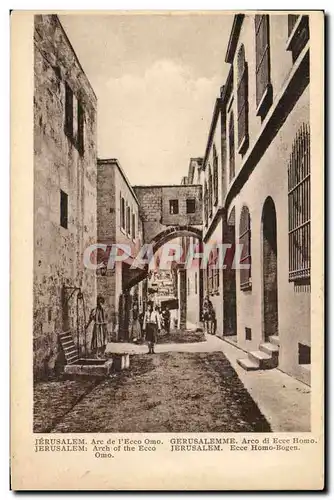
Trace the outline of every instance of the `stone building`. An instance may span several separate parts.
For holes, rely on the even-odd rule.
[[[38,378],[46,375],[62,362],[58,347],[58,332],[71,330],[77,343],[79,339],[80,349],[84,349],[84,309],[87,313],[96,303],[96,284],[95,273],[83,267],[83,253],[85,248],[96,240],[96,96],[56,15],[36,15],[34,29],[34,218],[34,259],[33,324],[34,374]]]
[[[166,243],[175,244],[178,248],[182,248],[182,237],[193,237],[197,239],[201,238],[202,218],[202,186],[198,184],[183,184],[179,185],[135,186],[134,189],[138,199],[140,208],[140,216],[143,226],[143,242],[152,245],[152,250],[154,254]],[[178,255],[174,254],[175,260],[179,265],[172,268],[177,274],[177,280],[179,309],[178,328],[186,328],[187,316],[187,282],[185,262],[185,254]],[[166,252],[173,252],[172,248],[166,246]],[[170,262],[167,270],[171,270],[174,263]]]
[[[106,244],[110,250],[112,245],[118,245],[118,254],[117,258],[121,259],[122,248],[126,249],[128,246],[131,250],[130,256],[135,257],[142,246],[142,227],[139,215],[139,206],[137,196],[130,184],[123,169],[117,159],[97,159],[97,187],[98,191],[97,212],[97,235],[99,244]],[[108,328],[110,335],[116,335],[119,340],[128,338],[131,321],[131,310],[134,299],[142,309],[143,287],[142,282],[135,286],[130,286],[131,274],[130,261],[115,260],[115,264],[99,271],[97,281],[98,294],[102,295],[105,299]],[[110,258],[110,251],[106,254]]]
[[[218,334],[228,336],[234,333],[236,344],[249,353],[248,358],[241,359],[239,363],[247,369],[275,366],[305,382],[310,383],[311,340],[310,333],[310,233],[311,229],[310,200],[311,179],[309,105],[309,38],[308,15],[265,15],[237,14],[234,19],[225,59],[229,67],[229,73],[216,104],[204,162],[204,242],[212,238],[234,245],[239,242],[243,247],[240,262],[245,268],[236,270],[231,266],[215,275],[210,273],[204,277],[209,292],[215,290],[214,300],[218,314]],[[218,161],[218,181],[214,170]]]
[[[203,301],[203,284],[201,264],[201,258],[196,259],[195,257],[190,265],[185,265],[186,271],[186,311],[187,323],[190,325],[196,325],[200,323],[201,319],[201,305]],[[203,158],[191,158],[189,164],[188,175],[183,177],[181,184],[189,185],[196,184],[201,184]],[[182,236],[179,241],[183,249],[183,254],[185,257],[189,256],[189,251],[192,250],[195,254],[201,252],[202,248],[201,242],[199,239],[192,236]]]

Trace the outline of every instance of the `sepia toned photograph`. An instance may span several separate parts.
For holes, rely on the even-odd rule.
[[[34,18],[33,187],[33,432],[39,433],[311,432],[312,349],[311,334],[311,229],[311,201],[312,179],[310,107],[310,41],[309,16],[302,13],[235,13],[129,14],[36,14]]]

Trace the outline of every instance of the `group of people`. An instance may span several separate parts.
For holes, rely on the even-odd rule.
[[[148,302],[145,312],[139,312],[138,302],[134,302],[132,309],[132,318],[130,330],[130,339],[136,343],[140,343],[146,340],[149,349],[148,353],[153,354],[158,332],[162,329],[168,334],[170,333],[170,326],[171,316],[169,308],[167,306],[162,309],[157,306],[155,308],[152,302]],[[92,309],[86,329],[93,321],[93,328],[91,344],[91,352],[99,357],[103,355],[106,347],[107,339],[107,324],[105,320],[104,309],[104,299],[100,294],[97,298],[97,304],[96,308]],[[216,314],[212,303],[208,295],[204,299],[202,309],[202,317],[205,333],[216,335],[217,325]]]

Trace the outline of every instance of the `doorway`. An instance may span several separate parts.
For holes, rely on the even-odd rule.
[[[263,326],[264,340],[268,341],[270,336],[278,335],[278,294],[277,271],[277,223],[275,206],[271,197],[268,197],[264,203],[262,215],[262,267],[263,289]]]
[[[236,272],[233,266],[235,247],[235,209],[234,206],[226,224],[224,224],[223,237],[223,242],[231,244],[231,248],[227,250],[225,259],[226,267],[223,271],[223,283],[224,311],[223,309],[224,317],[224,336],[237,336],[237,322],[236,299]]]

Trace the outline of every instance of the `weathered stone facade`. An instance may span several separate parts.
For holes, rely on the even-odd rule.
[[[87,315],[96,302],[96,281],[94,272],[83,267],[83,253],[85,248],[96,240],[96,97],[65,33],[56,15],[36,15],[35,19],[34,40],[34,66],[35,82],[34,105],[34,324],[34,377],[43,377],[53,372],[55,366],[62,363],[59,355],[57,334],[71,328],[75,339],[77,335],[77,318],[79,316],[80,344],[83,345],[83,300],[79,300],[77,312],[77,291],[71,296],[72,290],[63,287],[79,287],[83,293]],[[66,83],[72,90],[73,94],[81,103],[83,111],[83,151],[65,132],[65,119]],[[61,196],[67,203],[67,210],[61,214]],[[62,227],[61,222],[62,214],[66,220]],[[77,113],[73,107],[74,119]]]
[[[139,214],[138,200],[126,176],[117,159],[98,159],[97,164],[97,189],[98,193],[97,204],[97,235],[99,243],[109,245],[122,244],[131,247],[132,255],[136,255],[142,244],[142,229]],[[119,322],[119,308],[121,295],[126,291],[128,266],[125,262],[117,261],[113,269],[108,268],[105,274],[98,273],[97,282],[98,293],[105,298],[105,309],[109,335],[114,336],[118,334]],[[139,289],[133,288],[129,294],[138,293],[138,302],[142,301],[141,285]],[[129,218],[127,221],[127,213],[129,213]]]
[[[190,225],[194,227],[201,227],[202,223],[202,185],[177,185],[175,186],[133,186],[138,200],[140,208],[140,216],[143,223],[143,237],[145,242],[149,243],[156,238],[156,236],[166,230],[166,226],[183,226]],[[187,205],[187,200],[195,200],[194,213],[187,213],[186,207]],[[178,208],[177,213],[171,213],[170,203],[174,200],[178,200]]]

